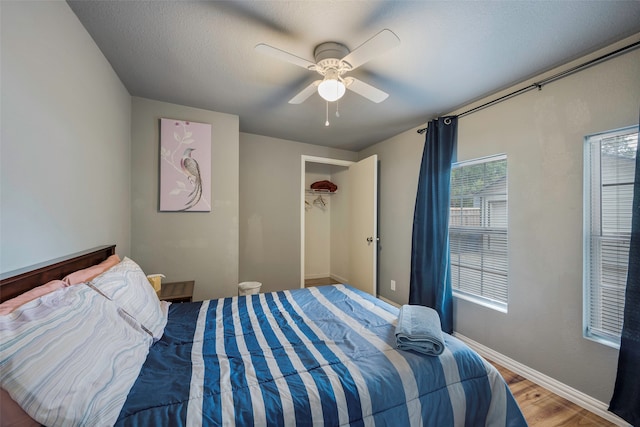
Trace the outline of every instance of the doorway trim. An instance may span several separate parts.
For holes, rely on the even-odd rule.
[[[300,288],[304,288],[305,278],[305,208],[304,203],[306,192],[306,187],[305,183],[306,179],[306,163],[317,163],[338,166],[344,166],[348,167],[354,164],[354,161],[343,160],[321,157],[305,155],[301,155],[301,168],[300,189],[301,187],[300,210],[301,236],[300,263]]]

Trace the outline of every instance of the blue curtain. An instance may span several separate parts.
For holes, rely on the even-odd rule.
[[[450,276],[448,225],[449,215],[451,164],[456,161],[457,117],[444,117],[429,122],[427,130],[418,184],[413,225],[409,303],[431,307],[440,315],[442,330],[448,333],[453,333],[452,293]]]
[[[614,391],[609,410],[621,417],[634,426],[640,426],[640,155],[636,152],[634,193],[632,208],[632,225],[629,258],[629,263],[625,299],[624,318],[618,362],[617,375]]]

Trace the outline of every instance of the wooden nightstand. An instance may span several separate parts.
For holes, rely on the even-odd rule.
[[[192,302],[194,285],[194,281],[184,281],[178,282],[162,283],[159,296],[160,300],[176,303],[183,302]]]

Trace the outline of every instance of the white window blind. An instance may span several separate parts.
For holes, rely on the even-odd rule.
[[[624,129],[586,137],[585,152],[585,253],[584,257],[585,317],[585,336],[619,346],[623,319],[624,301],[628,267],[636,152],[638,140],[637,126]]]
[[[505,154],[491,157],[456,163],[452,166],[449,226],[451,272],[451,282],[455,295],[494,307],[506,311],[508,296],[508,236],[507,159]]]

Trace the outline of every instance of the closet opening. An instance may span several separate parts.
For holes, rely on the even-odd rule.
[[[373,156],[362,161],[356,162],[302,155],[301,166],[301,271],[300,287],[316,286],[340,283],[348,284],[375,295],[376,291],[376,277],[377,245],[370,242],[376,242],[377,218],[377,156]],[[325,183],[324,188],[311,189],[313,183]]]

